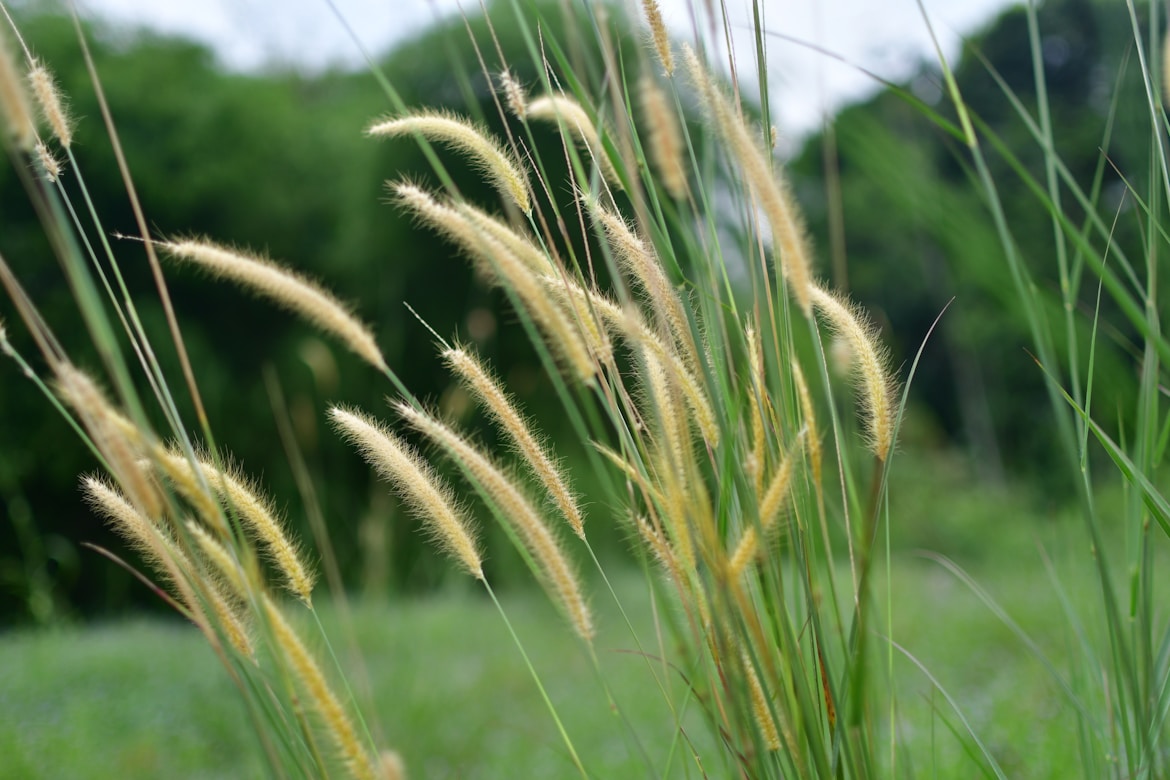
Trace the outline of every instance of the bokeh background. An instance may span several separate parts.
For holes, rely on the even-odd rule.
[[[391,365],[417,394],[473,426],[476,418],[437,360],[432,338],[404,301],[440,334],[459,334],[492,362],[533,417],[557,441],[560,424],[553,393],[502,295],[485,288],[449,248],[384,203],[387,177],[434,178],[412,142],[373,142],[361,130],[389,106],[369,72],[330,42],[299,57],[295,44],[208,43],[215,31],[158,20],[153,28],[128,28],[129,10],[95,3],[83,23],[148,221],[158,236],[197,234],[265,252],[324,281],[372,323]],[[1030,506],[1029,523],[1061,506],[1063,491],[1041,374],[1026,350],[1029,339],[991,218],[956,140],[939,125],[953,119],[934,60],[922,51],[920,19],[884,83],[849,66],[847,87],[834,75],[779,78],[774,100],[795,187],[817,249],[820,272],[872,311],[904,373],[940,312],[953,300],[922,355],[901,447],[906,456],[940,488],[1007,492]],[[167,279],[218,441],[277,498],[292,526],[307,535],[308,524],[278,427],[286,420],[308,466],[347,587],[370,594],[430,591],[451,575],[352,452],[323,422],[327,405],[346,402],[380,410],[389,387],[362,364],[262,302],[173,268]],[[48,623],[163,607],[149,592],[82,542],[129,555],[83,504],[76,481],[97,465],[11,362],[0,364],[0,624]],[[1093,0],[1048,0],[1041,9],[1043,59],[1060,153],[1074,177],[1117,213],[1115,240],[1139,252],[1141,229],[1119,171],[1141,191],[1147,170],[1132,170],[1129,155],[1149,147],[1148,115],[1138,68],[1124,68],[1133,34],[1125,18]],[[1029,130],[1004,97],[1004,84],[1029,108],[1037,101],[1024,11],[989,5],[978,13],[998,12],[956,45],[953,25],[943,30],[966,102],[1018,159],[997,158],[995,177],[1022,255],[1059,315],[1050,217],[1016,171],[1042,176],[1042,155]],[[403,16],[392,35],[361,24],[382,70],[412,106],[447,107],[501,125],[462,18],[434,11]],[[14,5],[29,46],[54,67],[78,119],[76,151],[107,230],[134,234],[134,222],[71,22],[61,7],[37,2]],[[0,166],[0,248],[79,364],[97,365],[67,288],[13,170]],[[1102,333],[1094,402],[1117,427],[1127,414],[1115,399],[1129,397],[1139,358],[1123,328]],[[896,544],[970,558],[988,554],[986,533],[909,510],[893,530]],[[165,368],[180,376],[140,246],[123,240],[116,246]],[[506,59],[523,82],[537,81],[503,4],[490,4]],[[505,587],[524,570],[503,545],[492,542],[491,577]],[[33,351],[7,300],[0,307],[18,349]],[[467,196],[490,205],[494,194],[467,174],[456,181]],[[778,41],[774,68],[807,55],[807,47]],[[596,521],[594,548],[622,550],[624,541]],[[854,60],[881,55],[892,43],[879,39]],[[622,46],[642,45],[632,21]],[[484,50],[489,70],[502,69],[495,51]],[[471,32],[483,39],[483,22],[473,15]],[[1084,290],[1084,306],[1092,307],[1095,289]]]

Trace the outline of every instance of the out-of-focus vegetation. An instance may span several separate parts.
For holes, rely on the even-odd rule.
[[[932,111],[958,125],[936,63],[928,63],[913,78],[837,115],[828,131],[810,139],[793,166],[803,173],[803,198],[814,235],[836,238],[822,241],[827,271],[873,311],[881,312],[900,357],[912,356],[935,318],[955,298],[925,350],[912,390],[924,423],[934,426],[924,443],[954,442],[968,448],[981,478],[1001,481],[1008,471],[1052,485],[1061,484],[1052,465],[1058,453],[1041,372],[1035,366],[1025,312],[1016,296],[1004,252],[961,139],[943,132],[925,116]],[[1108,212],[1116,212],[1113,242],[1140,256],[1145,218],[1125,191],[1125,180],[1140,193],[1148,186],[1149,116],[1141,70],[1132,53],[1133,33],[1126,15],[1093,0],[1050,0],[1039,5],[1038,26],[1056,151],[1073,178]],[[1027,14],[1020,6],[1005,13],[968,42],[955,69],[956,84],[987,142],[991,170],[1014,238],[1047,307],[1041,315],[1059,323],[1062,307],[1051,218],[1032,187],[1044,188],[1045,158],[1041,144],[1012,104],[1013,97],[1033,117],[1040,115]],[[1096,385],[1096,402],[1107,420],[1131,414],[1124,402],[1136,388],[1139,351],[1113,304],[1102,302],[1096,369],[1109,380]],[[1098,287],[1094,278],[1077,276],[1081,351],[1086,353]],[[1085,210],[1066,189],[1061,206],[1074,226],[1083,224]],[[839,198],[840,212],[832,212],[828,204]],[[825,176],[826,162],[840,176]]]
[[[429,333],[402,304],[405,300],[441,333],[457,332],[497,366],[513,391],[554,438],[558,431],[545,378],[501,296],[478,285],[448,246],[384,205],[383,179],[393,170],[428,179],[430,168],[412,141],[373,142],[360,133],[388,105],[368,73],[225,72],[202,46],[145,32],[129,33],[95,24],[87,27],[97,65],[148,221],[163,236],[198,233],[265,251],[325,279],[375,326],[388,359],[409,386],[457,416],[469,406],[438,365]],[[807,211],[824,273],[883,317],[899,362],[909,360],[947,300],[957,297],[927,348],[914,383],[906,448],[968,447],[974,472],[996,481],[1010,468],[1043,480],[1051,453],[1041,376],[1025,349],[1026,334],[987,211],[954,140],[927,120],[914,98],[948,115],[936,70],[926,65],[912,81],[840,114],[831,135],[813,137],[794,163],[798,194]],[[444,574],[412,524],[394,508],[322,421],[326,402],[351,402],[376,410],[384,390],[363,366],[265,305],[178,270],[167,277],[212,423],[230,450],[285,504],[294,528],[309,532],[273,410],[269,375],[279,383],[295,440],[310,467],[340,564],[352,587],[431,587]],[[0,366],[0,620],[50,620],[63,614],[101,612],[152,599],[126,573],[77,544],[85,540],[123,552],[79,499],[75,475],[94,466],[66,428],[10,365]],[[1090,0],[1058,0],[1042,6],[1044,59],[1061,154],[1077,178],[1120,209],[1116,240],[1134,246],[1140,229],[1114,171],[1098,152],[1107,137],[1109,159],[1138,183],[1149,173],[1126,169],[1126,150],[1144,144],[1137,68],[1123,69],[1130,35],[1119,14],[1102,15]],[[79,119],[76,146],[106,225],[133,235],[134,222],[69,20],[25,10],[21,26],[35,53],[52,63]],[[1036,102],[1023,13],[1013,10],[972,40],[956,74],[970,107],[1015,151],[1032,176],[1042,171],[1041,153],[989,73],[998,73],[1028,106]],[[490,89],[458,20],[409,42],[384,58],[381,64],[409,105],[457,106],[503,133]],[[0,206],[7,226],[0,247],[74,355],[88,354],[74,305],[12,171],[0,169]],[[1051,230],[1046,213],[1002,159],[996,176],[1023,254],[1035,268],[1051,268]],[[1134,363],[1125,331],[1110,331],[1097,363],[1112,379],[1098,386],[1100,409],[1132,390]],[[119,245],[132,290],[149,291],[152,282],[132,243]],[[503,9],[496,27],[507,62],[526,63],[516,30]],[[152,333],[165,333],[161,312],[146,293],[142,312]],[[473,172],[455,182],[464,194],[494,198]],[[517,562],[503,551],[490,563],[504,579]],[[843,229],[824,204],[841,197]],[[498,53],[481,46],[488,69],[498,70]],[[433,67],[436,51],[463,66]],[[174,353],[163,351],[163,365],[177,376]],[[482,21],[472,21],[477,41],[488,41]],[[594,544],[623,546],[601,533]],[[1081,298],[1090,303],[1096,287],[1085,285]],[[534,72],[516,72],[519,81],[532,83]],[[825,175],[825,159],[841,178]],[[1037,281],[1055,287],[1051,272]]]

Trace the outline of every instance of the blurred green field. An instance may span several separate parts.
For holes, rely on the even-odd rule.
[[[1054,513],[1044,518],[1034,498],[1010,491],[974,490],[943,461],[915,488],[914,472],[896,476],[894,517],[905,507],[891,560],[892,588],[879,576],[876,602],[892,611],[873,620],[873,664],[884,669],[892,660],[887,634],[919,660],[948,692],[1010,777],[1067,777],[1078,773],[1075,712],[1059,685],[998,616],[942,565],[913,549],[926,539],[968,561],[972,575],[1030,635],[1065,678],[1087,667],[1056,588],[1092,626],[1095,601],[1091,558],[1075,517]],[[263,777],[262,761],[237,694],[196,631],[176,621],[131,620],[48,632],[16,631],[0,638],[0,778]],[[413,778],[562,777],[573,772],[553,723],[491,602],[471,591],[448,592],[424,598],[353,605],[352,623],[369,672],[378,722],[370,725],[404,756]],[[595,777],[698,776],[674,737],[673,717],[612,599],[595,582],[594,599],[603,627],[597,645],[607,682],[639,741],[636,745],[610,707],[588,659],[536,589],[506,592],[503,601],[586,764]],[[970,777],[975,767],[950,729],[963,729],[944,698],[910,660],[893,650],[898,716],[897,776]],[[616,589],[648,653],[656,653],[651,602],[640,571],[617,571]],[[682,722],[701,753],[712,754],[698,710],[693,706]],[[341,638],[338,609],[326,603],[320,609],[331,636]],[[645,751],[654,770],[648,775],[638,751]],[[682,680],[674,676],[676,702],[682,699]],[[725,768],[707,766],[711,777],[725,776]]]

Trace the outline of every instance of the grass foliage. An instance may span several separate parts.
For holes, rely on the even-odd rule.
[[[753,15],[756,51],[729,52],[720,34],[672,48],[653,3],[572,9],[508,0],[473,41],[481,65],[452,77],[493,85],[500,136],[484,120],[405,105],[394,85],[373,68],[390,110],[366,128],[383,143],[418,143],[433,167],[427,180],[388,173],[389,205],[441,237],[509,300],[545,371],[584,461],[571,468],[486,364],[454,335],[432,332],[438,354],[496,431],[493,447],[400,381],[361,317],[319,284],[275,261],[205,239],[155,236],[121,158],[139,235],[113,243],[88,192],[63,100],[21,39],[10,37],[0,58],[0,97],[7,149],[40,215],[100,358],[100,369],[78,367],[2,258],[0,280],[37,352],[23,355],[0,333],[0,345],[100,460],[105,475],[82,480],[88,501],[144,558],[150,585],[199,629],[243,702],[254,759],[276,777],[400,778],[404,760],[425,776],[480,763],[522,764],[525,775],[856,778],[938,773],[1003,777],[1033,765],[1006,725],[1043,718],[1027,707],[998,722],[1001,694],[1021,684],[986,642],[989,683],[973,691],[944,684],[957,650],[906,643],[927,627],[954,642],[992,626],[1046,674],[1045,740],[1062,728],[1074,732],[1085,777],[1163,776],[1170,695],[1170,651],[1155,574],[1170,514],[1155,477],[1170,437],[1161,395],[1170,342],[1160,330],[1158,270],[1170,181],[1164,146],[1159,36],[1142,28],[1132,5],[1135,55],[1149,88],[1149,190],[1127,192],[1147,223],[1142,254],[1110,244],[1110,216],[1063,170],[1045,97],[1042,40],[1034,7],[1029,12],[1038,107],[1003,92],[1045,153],[1042,172],[1017,166],[1050,216],[1060,306],[1055,311],[1012,235],[989,159],[1014,156],[968,107],[940,51],[940,70],[954,116],[927,114],[962,145],[962,161],[984,198],[1050,402],[1089,544],[1098,610],[1083,611],[1083,577],[1068,587],[1057,566],[1045,577],[1059,607],[1031,616],[942,558],[932,566],[892,565],[897,516],[889,489],[913,357],[896,373],[870,316],[824,278],[769,126],[767,75],[748,76],[750,62],[765,62],[763,17]],[[293,538],[271,498],[233,462],[221,433],[211,430],[166,284],[164,260],[196,265],[308,321],[386,380],[388,410],[331,409],[333,422],[487,598],[404,608],[418,634],[396,634],[384,657],[360,664],[368,618],[339,606],[337,625],[314,604],[315,568],[336,581],[321,521],[313,546]],[[440,670],[432,643],[464,650],[471,632],[513,643],[531,705],[509,731],[423,756],[399,713],[382,710],[409,681],[376,671],[410,658]],[[1110,299],[1141,358],[1131,426],[1116,435],[1097,422],[1093,399],[1100,300]],[[530,604],[499,599],[482,558],[507,539],[559,616],[535,618]],[[432,740],[453,733],[443,717],[469,696],[508,696],[507,676],[493,692],[450,690],[467,664],[500,662],[492,654],[451,663],[443,685],[418,691]],[[168,319],[165,332],[145,329],[122,277],[124,247],[143,251]],[[636,587],[589,540],[596,524],[622,529],[644,571]],[[492,25],[518,30],[538,79],[517,83]],[[1101,451],[1120,473],[1127,490],[1116,509],[1093,481]],[[931,618],[905,614],[902,598],[942,579],[967,595],[912,602]],[[455,186],[454,168],[480,175],[501,198],[472,203]],[[585,505],[574,484],[576,470],[588,470],[602,491]],[[154,356],[161,345],[176,351],[182,371],[168,376]],[[615,31],[644,22],[652,34],[631,46]],[[1035,572],[1016,574],[1015,588],[1038,588]],[[560,15],[567,39],[542,34]],[[178,394],[193,398],[194,415],[181,415]],[[1064,202],[1077,201],[1084,218],[1069,218]],[[1127,531],[1121,550],[1111,541],[1117,524]],[[117,150],[117,125],[102,116]],[[302,479],[308,513],[319,513]],[[1048,633],[1055,615],[1065,636]]]

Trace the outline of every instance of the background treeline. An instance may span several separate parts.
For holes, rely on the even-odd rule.
[[[556,439],[558,422],[546,379],[501,295],[484,288],[449,247],[384,204],[386,177],[434,180],[413,142],[364,140],[361,130],[390,105],[369,73],[226,72],[207,48],[186,41],[89,25],[86,31],[147,218],[159,236],[198,234],[266,252],[323,280],[372,324],[390,363],[413,390],[453,415],[474,415],[437,360],[431,335],[402,304],[405,300],[440,333],[457,332],[490,359],[531,414]],[[983,478],[998,481],[1009,467],[1043,481],[1051,451],[1041,376],[1025,351],[1026,327],[998,253],[1002,251],[960,145],[929,117],[953,120],[936,71],[927,65],[912,80],[842,112],[831,135],[811,138],[791,165],[824,272],[875,312],[893,345],[897,363],[911,360],[930,324],[952,295],[957,298],[926,351],[912,395],[915,405],[903,448],[966,446]],[[326,403],[351,402],[376,410],[389,388],[360,363],[268,305],[176,268],[167,277],[218,445],[227,448],[279,501],[297,531],[308,534],[305,510],[277,427],[284,418],[310,470],[339,564],[351,588],[431,588],[443,571],[414,528],[323,421]],[[125,553],[79,499],[77,476],[97,465],[13,366],[0,364],[0,622],[102,612],[151,601],[129,575],[77,544],[84,540]],[[1126,145],[1150,143],[1140,128],[1144,97],[1137,67],[1124,68],[1132,35],[1088,0],[1045,3],[1041,18],[1046,76],[1063,158],[1084,188],[1097,186],[1119,210],[1116,239],[1140,249],[1141,219],[1117,172],[1139,182],[1148,172],[1126,169]],[[78,118],[76,152],[107,231],[135,234],[135,224],[70,20],[51,13],[26,13],[21,26],[35,53],[53,66]],[[997,73],[1029,110],[1035,103],[1026,18],[1013,10],[975,37],[956,70],[961,91],[987,128],[1020,154],[1020,169],[1042,182],[1041,153],[990,73]],[[502,135],[502,121],[461,19],[403,44],[380,63],[408,105],[451,108],[477,117]],[[78,362],[96,367],[71,297],[11,165],[0,168],[1,249]],[[1029,267],[1051,268],[1052,229],[1047,214],[1004,159],[996,159],[1003,198]],[[140,246],[116,243],[164,367],[181,376]],[[1136,380],[1126,332],[1108,332],[1099,359],[1098,403],[1108,409],[1111,389]],[[494,27],[515,76],[526,85],[539,82],[506,9],[498,7]],[[494,209],[495,195],[446,155],[460,192]],[[471,26],[490,70],[503,68],[482,19]],[[606,527],[605,506],[593,506],[595,544],[623,545]],[[503,579],[521,564],[495,544],[492,577]],[[17,347],[32,352],[6,299],[0,307]],[[560,139],[539,129],[535,141],[557,151]],[[191,401],[178,381],[176,397],[189,414]],[[633,32],[619,39],[619,47],[642,45]],[[1057,299],[1055,278],[1035,277]],[[284,412],[274,412],[273,386],[279,386]],[[565,56],[596,60],[598,53],[580,49]],[[1081,299],[1091,309],[1096,288],[1082,290]],[[568,187],[551,195],[570,203]],[[841,215],[828,207],[840,193]]]

